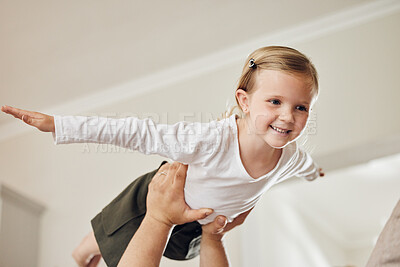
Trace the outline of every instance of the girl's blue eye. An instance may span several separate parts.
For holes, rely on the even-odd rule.
[[[268,101],[274,105],[279,105],[280,103],[280,101],[276,99],[273,99]]]
[[[302,111],[308,111],[308,109],[304,106],[297,106],[296,109]]]

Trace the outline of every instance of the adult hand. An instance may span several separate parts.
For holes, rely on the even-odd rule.
[[[182,224],[205,218],[214,211],[211,209],[205,208],[196,210],[192,210],[186,203],[184,199],[184,188],[186,176],[187,166],[180,163],[175,163],[171,164],[166,164],[161,167],[150,183],[147,198],[147,212],[139,228],[134,235],[124,253],[117,267],[140,266],[153,267],[158,266],[172,227],[175,224]]]
[[[147,214],[145,214],[161,223],[171,226],[175,224],[183,224],[205,218],[213,212],[213,210],[208,208],[204,208],[196,210],[192,210],[186,203],[184,199],[184,187],[186,178],[187,166],[177,162],[170,164],[164,164],[159,170],[157,174],[153,177],[152,181],[149,185],[149,192],[147,196]]]
[[[225,233],[229,231],[235,227],[242,224],[248,215],[252,211],[250,210],[244,213],[243,213],[233,220],[231,223],[227,224],[227,219],[223,216],[217,216],[214,221],[206,225],[202,225],[202,235],[200,253],[200,267],[206,267],[210,266],[217,267],[226,267],[230,266],[228,257],[223,244],[222,239]]]
[[[55,117],[44,114],[37,112],[29,111],[16,108],[9,106],[2,106],[1,109],[4,113],[10,114],[16,118],[21,120],[27,124],[32,126],[35,127],[41,131],[46,132],[55,132],[54,118]]]
[[[94,235],[93,231],[84,237],[80,244],[76,247],[72,253],[72,256],[79,267],[94,267],[98,266],[98,264],[102,257],[96,240]]]
[[[204,238],[208,238],[214,240],[221,240],[225,233],[236,227],[240,225],[244,222],[248,215],[252,210],[253,208],[241,214],[237,217],[230,223],[227,223],[227,218],[221,215],[217,216],[214,221],[206,225],[202,225],[202,239]]]

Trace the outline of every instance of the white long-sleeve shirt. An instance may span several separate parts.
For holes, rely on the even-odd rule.
[[[230,223],[237,216],[255,206],[262,194],[275,184],[294,176],[305,177],[308,181],[317,178],[319,174],[318,167],[307,153],[298,148],[295,141],[284,147],[280,158],[273,170],[258,178],[252,178],[245,169],[240,158],[236,119],[233,115],[227,119],[205,123],[179,122],[172,125],[156,124],[149,119],[142,120],[132,117],[121,119],[114,119],[99,117],[67,116],[55,116],[55,132],[53,136],[55,144],[82,143],[95,143],[110,144],[139,151],[145,154],[157,154],[189,165],[185,186],[185,200],[191,208],[196,209],[205,207],[214,209],[214,213],[203,220],[198,220],[202,225],[212,222],[217,215],[225,215]]]

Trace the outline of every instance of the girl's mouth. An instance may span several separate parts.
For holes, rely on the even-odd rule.
[[[284,135],[288,134],[293,130],[288,130],[280,128],[270,125],[271,128],[275,131],[281,134],[285,134]]]

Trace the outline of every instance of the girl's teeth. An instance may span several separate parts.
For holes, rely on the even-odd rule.
[[[280,129],[273,126],[272,127],[273,129],[281,133],[288,133],[288,131],[285,131]]]

